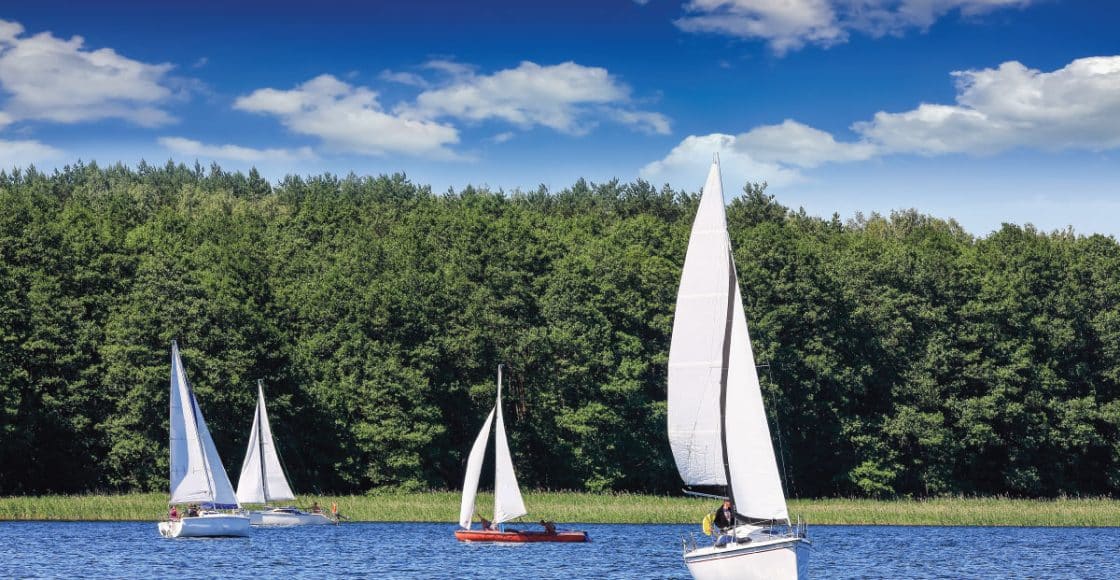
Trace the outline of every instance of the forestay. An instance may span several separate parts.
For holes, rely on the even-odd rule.
[[[220,506],[237,506],[237,499],[185,374],[176,341],[172,341],[172,365],[170,385],[170,482],[171,494],[170,503],[210,503]]]
[[[240,503],[245,504],[253,503],[257,504],[291,500],[295,498],[280,462],[270,426],[263,390],[263,381],[258,381],[258,400],[250,437],[237,488],[237,498]]]

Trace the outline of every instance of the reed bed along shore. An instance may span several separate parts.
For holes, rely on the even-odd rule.
[[[1003,498],[936,498],[920,500],[819,499],[811,500],[789,500],[789,513],[813,524],[832,525],[1035,526],[1120,526],[1120,499],[1091,499],[1024,500]],[[569,492],[525,492],[525,502],[533,518],[576,523],[697,523],[706,511],[714,508],[717,502],[707,499],[628,494],[596,494]],[[91,521],[154,521],[160,519],[167,510],[166,494],[151,494],[0,497],[0,520]],[[404,521],[455,522],[458,518],[460,495],[456,492],[383,492],[367,495],[333,496],[303,496],[297,503],[305,507],[316,501],[325,509],[337,502],[340,512],[354,521],[400,522]],[[480,511],[485,514],[491,511],[492,495],[480,494],[478,500]]]

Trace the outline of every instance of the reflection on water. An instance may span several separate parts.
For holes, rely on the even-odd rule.
[[[698,530],[698,526],[662,525],[583,525],[593,540],[587,544],[541,544],[507,545],[462,544],[453,540],[453,524],[351,524],[284,529],[255,529],[250,539],[161,539],[154,523],[64,523],[0,522],[0,577],[216,577],[260,579],[278,577],[331,578],[341,577],[422,578],[689,578],[680,556],[681,536]],[[810,567],[814,578],[1120,578],[1120,528],[976,528],[816,526],[809,529],[814,545]]]

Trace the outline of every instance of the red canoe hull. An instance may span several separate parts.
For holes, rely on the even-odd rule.
[[[509,531],[471,530],[456,530],[455,534],[456,540],[468,542],[585,542],[589,539],[585,531],[562,531],[551,533],[540,531]]]

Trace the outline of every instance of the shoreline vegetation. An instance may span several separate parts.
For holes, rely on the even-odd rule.
[[[1021,499],[947,497],[917,500],[821,499],[788,501],[790,515],[816,525],[1033,526],[1090,527],[1120,527],[1120,500],[1103,498]],[[532,509],[528,522],[546,519],[562,523],[636,523],[697,524],[705,512],[717,504],[711,499],[632,494],[596,494],[572,492],[526,492],[525,501]],[[167,495],[158,493],[115,495],[60,495],[0,497],[0,521],[157,521],[165,514]],[[458,491],[432,492],[387,492],[368,495],[324,496],[304,495],[298,503],[306,508],[316,501],[326,510],[336,501],[341,513],[353,522],[446,522],[450,525],[457,521],[460,497]],[[492,495],[483,493],[479,495],[480,512],[486,514],[492,504]]]

